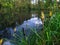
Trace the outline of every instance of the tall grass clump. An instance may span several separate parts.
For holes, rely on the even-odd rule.
[[[54,14],[49,20],[48,23],[45,23],[44,32],[45,35],[44,35],[46,43],[46,45],[60,45],[59,41],[60,43],[60,32],[59,34],[60,30],[59,31],[60,27],[60,13],[58,13]],[[46,24],[47,24],[47,25],[46,26]]]
[[[17,44],[14,45],[60,45],[60,13],[57,13],[51,17],[48,22],[49,23],[45,23],[44,25],[44,29],[39,32],[39,33],[36,31],[30,30],[32,31],[31,36],[30,34],[27,38],[27,36],[23,38],[20,40],[20,36],[19,35],[15,35],[16,38],[13,40],[11,41]]]

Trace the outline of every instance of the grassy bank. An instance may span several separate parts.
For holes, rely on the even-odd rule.
[[[42,30],[38,33],[32,30],[33,34],[32,34],[28,37],[22,38],[22,40],[20,40],[20,36],[19,35],[15,35],[15,37],[14,41],[10,41],[16,44],[14,45],[60,45],[59,41],[60,43],[60,13],[57,13],[53,15],[49,20],[50,21],[46,21],[49,23],[45,23],[44,26],[44,30]]]

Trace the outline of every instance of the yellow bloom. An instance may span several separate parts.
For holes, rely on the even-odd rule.
[[[0,39],[0,45],[2,45],[3,39]]]
[[[16,32],[16,28],[14,28],[14,32]]]
[[[44,12],[42,10],[41,15],[41,19],[44,20]]]
[[[51,17],[52,16],[52,12],[51,10],[49,16]]]

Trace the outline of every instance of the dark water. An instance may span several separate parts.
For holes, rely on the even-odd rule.
[[[37,12],[24,13],[21,12],[20,16],[17,17],[20,19],[17,20],[15,24],[16,24],[13,29],[12,25],[11,27],[9,27],[5,28],[3,32],[3,30],[1,31],[0,32],[0,37],[7,38],[9,38],[10,39],[15,32],[18,33],[19,31],[23,33],[24,33],[25,31],[25,35],[28,36],[29,35],[31,31],[29,30],[34,29],[36,29],[38,32],[41,28],[42,29],[43,26],[41,25],[43,25],[41,19],[40,20],[39,16]],[[23,31],[24,29],[24,32]]]
[[[39,16],[37,12],[32,12],[28,13],[21,13],[19,17],[18,16],[19,20],[17,20],[15,24],[16,24],[13,29],[13,27],[8,27],[3,30],[5,31],[0,31],[0,36],[1,38],[5,38],[10,39],[8,40],[6,41],[5,41],[3,45],[8,44],[6,45],[11,45],[10,41],[9,40],[11,39],[14,39],[14,35],[15,33],[21,37],[20,39],[21,39],[25,36],[30,36],[28,35],[32,34],[32,30],[31,32],[32,28],[34,32],[35,31],[39,32],[43,27],[43,25],[41,19],[40,20]]]

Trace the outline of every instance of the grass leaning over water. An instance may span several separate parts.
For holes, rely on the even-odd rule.
[[[15,42],[13,43],[17,43],[14,45],[60,45],[60,14],[58,13],[57,13],[51,17],[49,21],[49,23],[45,23],[44,28],[44,30],[41,30],[40,33],[38,33],[32,30],[33,34],[28,37],[22,38],[22,40],[20,40],[20,36],[19,35],[15,35],[15,39],[14,40]]]

